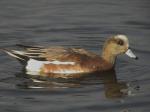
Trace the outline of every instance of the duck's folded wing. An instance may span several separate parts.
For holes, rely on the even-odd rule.
[[[16,45],[25,49],[20,51],[16,50],[11,50],[11,53],[18,55],[21,55],[26,57],[29,58],[35,59],[41,61],[48,61],[60,59],[60,57],[61,57],[69,52],[67,51],[69,50],[64,49],[66,48],[60,47],[56,47],[58,46],[54,47],[47,48],[40,46],[32,46],[20,45]]]
[[[88,51],[84,50],[86,49],[76,48],[72,48],[56,47],[51,47],[47,49],[45,49],[45,53],[44,53],[41,55],[39,56],[44,57],[48,60],[51,61],[51,60],[66,61],[80,62],[89,58],[93,58],[98,56],[97,55]]]

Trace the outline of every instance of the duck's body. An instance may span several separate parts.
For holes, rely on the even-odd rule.
[[[22,62],[26,64],[25,68],[28,73],[32,75],[47,74],[47,76],[54,77],[63,77],[70,76],[73,74],[83,74],[97,72],[106,71],[112,69],[114,66],[117,55],[124,53],[129,50],[128,49],[129,45],[128,43],[128,39],[123,35],[118,35],[116,36],[111,38],[106,41],[104,46],[103,49],[102,56],[99,55],[91,52],[84,49],[78,48],[70,48],[58,47],[58,46],[46,48],[42,47],[20,46],[25,48],[27,50],[22,51],[10,50],[12,51],[7,50],[3,50],[6,52],[10,55],[16,58]],[[131,52],[130,55],[132,54],[132,57],[136,58]],[[54,75],[49,75],[52,74]],[[76,76],[78,75],[73,75]]]
[[[84,50],[86,49],[70,48],[61,48],[61,49],[56,47],[54,51],[53,48],[49,48],[48,50],[49,50],[51,54],[48,54],[47,59],[49,62],[43,66],[42,71],[48,73],[64,73],[68,74],[77,73],[88,73],[96,71],[102,71],[107,70],[113,67],[113,65],[104,60],[101,56],[98,55],[91,52]]]

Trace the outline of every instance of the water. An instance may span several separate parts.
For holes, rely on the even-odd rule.
[[[149,73],[150,61],[149,59],[150,55],[150,31],[150,22],[149,20],[150,16],[149,12],[150,8],[150,0],[134,0],[130,1],[128,0],[124,1],[118,0],[53,0],[0,0],[0,47],[4,47],[11,48],[15,47],[15,44],[38,45],[50,46],[53,45],[62,45],[68,47],[81,47],[100,54],[104,40],[111,35],[120,33],[128,35],[130,41],[130,45],[133,49],[134,53],[139,57],[138,61],[130,59],[126,56],[119,56],[116,67],[116,71],[102,75],[99,79],[95,78],[89,78],[74,80],[69,80],[55,79],[42,82],[33,83],[32,80],[21,71],[21,65],[14,59],[1,52],[0,55],[0,108],[1,112],[42,112],[40,111],[49,112],[103,112],[150,112],[150,99],[149,101],[150,94],[149,87],[150,79]]]

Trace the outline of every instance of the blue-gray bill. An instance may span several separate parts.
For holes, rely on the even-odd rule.
[[[126,52],[126,55],[129,56],[129,57],[137,60],[139,58],[130,50],[132,49],[128,49]]]

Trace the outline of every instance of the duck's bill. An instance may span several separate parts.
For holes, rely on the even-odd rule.
[[[137,59],[139,58],[130,50],[132,49],[128,49],[126,52],[126,56],[127,54],[130,58]]]

